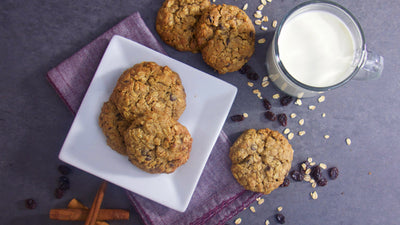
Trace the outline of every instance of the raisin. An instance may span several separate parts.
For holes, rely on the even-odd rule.
[[[287,117],[285,113],[281,113],[283,114],[279,114],[278,113],[277,118],[279,122],[282,126],[286,126],[287,124]]]
[[[316,166],[314,166],[311,171],[311,174],[310,174],[313,179],[317,181],[321,179],[322,177],[321,171],[321,167],[318,165]]]
[[[299,172],[300,171],[294,170],[292,171],[291,171],[290,175],[293,180],[298,181],[302,181],[304,179],[304,175]]]
[[[235,122],[239,122],[244,120],[244,116],[239,114],[237,115],[235,115],[231,116],[231,120]]]
[[[71,170],[68,166],[64,165],[60,165],[58,168],[59,172],[63,175],[67,175],[71,173]]]
[[[282,214],[279,213],[275,215],[275,217],[278,223],[283,224],[285,223],[285,216]]]
[[[294,97],[287,95],[285,95],[280,98],[280,103],[282,106],[286,106],[290,104],[292,102],[293,98]]]
[[[35,209],[37,206],[37,204],[35,200],[31,198],[25,200],[25,204],[26,208],[31,209]]]
[[[55,197],[58,199],[62,198],[64,194],[64,190],[59,189],[61,188],[56,188],[55,193]]]
[[[244,74],[246,74],[250,69],[250,67],[247,63],[245,64],[239,69],[239,73]]]
[[[272,106],[270,102],[267,100],[269,99],[263,98],[263,103],[264,107],[268,110],[270,110]]]
[[[255,80],[253,81],[258,80],[259,76],[256,72],[249,72],[246,74],[248,79],[251,80]]]
[[[290,185],[290,181],[288,177],[285,177],[283,183],[279,186],[282,187],[288,187]]]
[[[273,112],[269,111],[265,112],[265,117],[268,119],[272,121],[275,121],[276,120],[276,116]]]
[[[317,181],[318,186],[322,186],[320,187],[327,185],[327,181],[328,182],[326,178],[324,177],[320,177],[322,178]]]
[[[337,178],[339,174],[339,171],[337,167],[333,167],[329,169],[329,177],[333,180]]]

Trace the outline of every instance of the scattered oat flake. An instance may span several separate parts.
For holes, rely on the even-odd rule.
[[[310,165],[313,166],[317,163],[315,162],[310,162]]]
[[[321,115],[323,118],[326,117],[326,113],[322,113]]]
[[[316,106],[314,105],[310,105],[308,108],[311,110],[315,110],[316,108]]]
[[[259,42],[257,43],[262,44],[266,42],[266,39],[264,38],[262,38],[257,41]]]
[[[310,164],[312,161],[313,161],[311,157],[308,157],[307,160]]]
[[[314,188],[316,188],[317,184],[315,182],[310,185]]]
[[[235,221],[235,224],[239,224],[243,221],[242,220],[241,218],[237,218]]]
[[[291,119],[292,118],[295,118],[297,115],[294,113],[290,114]]]
[[[290,129],[289,128],[285,128],[287,129],[284,129],[283,133],[285,134],[289,134],[290,133]]]
[[[302,136],[306,134],[306,132],[304,131],[299,131],[298,134],[300,136]]]
[[[249,87],[253,87],[254,85],[254,83],[249,81],[248,83],[247,83]]]
[[[265,225],[270,225],[270,223],[268,219],[265,221]]]
[[[351,139],[350,138],[346,138],[346,140],[345,140],[347,145],[351,145]]]
[[[294,138],[294,133],[289,133],[288,136],[289,141],[290,140]]]
[[[312,198],[312,199],[316,200],[318,197],[318,195],[316,191],[312,192],[310,194]]]
[[[304,175],[304,176],[303,180],[307,182],[308,182],[312,179],[311,178],[309,174],[308,174]]]
[[[247,113],[243,113],[243,117],[247,118],[248,116],[248,114]]]
[[[257,89],[254,89],[253,92],[253,94],[257,94],[261,92]]]
[[[266,5],[267,4],[266,0],[261,0],[261,4]]]
[[[271,97],[273,97],[273,99],[279,99],[280,97],[280,95],[279,94],[275,94]]]
[[[257,201],[258,205],[260,205],[264,203],[264,199],[262,198],[261,198]]]
[[[262,19],[263,22],[268,22],[269,19],[268,16],[263,16]]]
[[[276,209],[280,212],[284,209],[282,208],[284,207],[280,206]]]
[[[259,28],[264,31],[267,31],[268,29],[268,27],[262,26]]]
[[[256,14],[255,12],[253,16],[258,19],[262,18],[262,14],[261,11],[256,11]]]
[[[302,104],[302,100],[301,99],[297,99],[295,102],[295,104],[301,106]]]
[[[248,3],[246,3],[243,7],[242,9],[245,10],[247,10],[248,6]]]
[[[325,101],[325,96],[321,95],[323,96],[321,96],[318,98],[318,102],[320,102],[320,103]]]
[[[262,23],[263,22],[259,19],[258,19],[253,22],[257,25],[261,25]],[[264,40],[264,42],[265,42],[265,41]]]
[[[325,139],[329,139],[331,137],[328,135],[324,135],[324,137]]]
[[[311,168],[307,168],[309,169],[306,169],[305,174],[310,174],[311,172]]]
[[[255,210],[254,206],[251,206],[250,209],[254,214],[256,210]]]
[[[264,80],[266,81],[263,81],[261,85],[263,86],[261,87],[267,87],[269,85],[269,81],[268,80]]]
[[[326,170],[324,169],[327,169],[327,165],[324,163],[320,163],[319,165],[322,169]]]
[[[298,125],[302,125],[300,126],[304,125],[304,119],[300,119],[298,123],[300,124]]]
[[[307,165],[304,163],[301,164],[303,170],[306,170],[307,169]]]
[[[369,172],[368,171],[368,175],[371,175],[373,173]]]
[[[271,0],[266,0],[271,3],[273,1]]]
[[[264,7],[263,3],[262,5],[261,3],[257,8],[258,10],[262,10]]]
[[[272,23],[272,27],[275,28],[276,28],[277,24],[277,20],[274,20]]]

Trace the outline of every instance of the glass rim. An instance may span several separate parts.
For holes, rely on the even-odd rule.
[[[361,26],[358,21],[351,12],[342,6],[337,3],[331,1],[325,0],[312,0],[300,4],[295,7],[288,12],[283,18],[281,22],[277,28],[273,40],[274,51],[273,53],[279,67],[286,76],[293,82],[297,85],[307,90],[319,92],[323,92],[325,91],[334,89],[343,85],[353,78],[357,73],[360,70],[361,66],[364,62],[366,51],[366,47],[364,34]],[[361,37],[361,47],[363,52],[360,55],[360,61],[350,75],[345,79],[340,82],[333,85],[322,87],[317,87],[308,85],[301,82],[296,79],[287,71],[282,62],[280,58],[279,52],[278,41],[282,28],[292,14],[304,7],[313,4],[320,4],[329,5],[337,8],[342,11],[353,21],[357,28]]]

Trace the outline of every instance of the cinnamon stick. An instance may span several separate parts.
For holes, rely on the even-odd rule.
[[[49,214],[49,218],[54,220],[75,221],[84,221],[86,220],[89,213],[89,209],[51,209]],[[100,209],[97,218],[97,220],[129,220],[129,211],[120,209]]]
[[[85,222],[85,225],[94,225],[97,219],[97,217],[99,213],[101,204],[103,200],[104,194],[107,184],[106,180],[105,182],[104,180],[100,187],[93,202],[93,203]]]

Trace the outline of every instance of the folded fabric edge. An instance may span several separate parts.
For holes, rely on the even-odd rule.
[[[53,81],[49,76],[49,72],[48,74],[47,72],[46,77],[47,80],[56,92],[57,94],[61,99],[67,107],[71,113],[75,116],[76,114],[75,110],[72,107],[69,103],[63,96],[59,90],[58,88]]]

